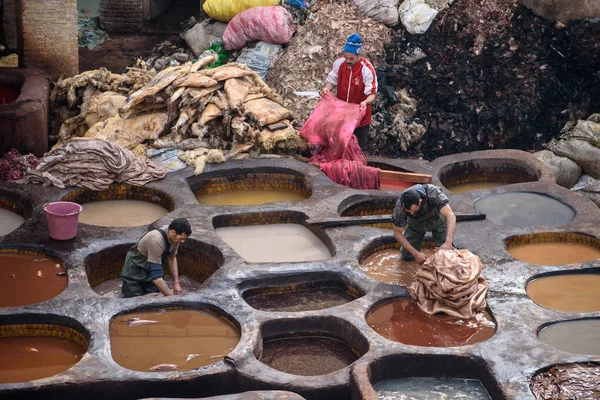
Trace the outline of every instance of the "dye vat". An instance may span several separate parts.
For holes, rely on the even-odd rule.
[[[17,100],[20,95],[21,90],[21,86],[14,85],[0,84],[0,105],[7,104],[11,103]]]
[[[162,206],[144,201],[132,200],[108,200],[106,201],[98,201],[82,204],[83,209],[79,216],[79,222],[92,225],[107,227],[130,227],[150,224],[170,212]]]
[[[494,195],[478,200],[474,204],[476,211],[486,214],[488,220],[500,225],[521,227],[540,226],[550,226],[564,224],[574,219],[575,213],[573,209],[567,205],[551,197],[535,193],[519,192],[512,192]]]
[[[600,355],[600,319],[583,319],[552,324],[543,328],[538,334],[538,338],[543,342],[558,349],[571,353],[586,355]]]
[[[527,293],[531,300],[539,306],[558,311],[573,312],[595,312],[600,311],[600,273],[582,273],[580,274],[566,274],[542,277],[530,281],[527,285]]]
[[[313,233],[302,224],[277,224],[244,226],[216,228],[216,233],[238,254],[247,262],[293,262],[316,261],[330,259],[332,255],[326,245]]]
[[[243,293],[243,297],[248,304],[253,308],[265,311],[296,312],[325,309],[350,302],[363,295],[358,290],[349,287],[341,282],[331,281],[324,281],[322,282],[314,282],[277,287],[250,289]]]
[[[128,369],[140,371],[182,371],[194,369],[221,361],[237,344],[240,338],[239,330],[226,319],[212,312],[201,310],[167,309],[131,313],[114,318],[110,324],[110,337],[112,357],[120,365]]]
[[[59,261],[47,256],[29,252],[9,251],[0,253],[0,307],[13,307],[33,304],[48,300],[60,294],[66,288],[68,280],[65,267]]]
[[[410,400],[412,399],[425,400],[491,400],[490,395],[479,380],[467,379],[435,378],[422,378],[405,378],[389,379],[378,382],[374,385],[374,389],[377,393],[379,400],[399,400],[403,399]]]
[[[289,336],[277,338],[268,338],[263,343],[263,350],[259,360],[270,367],[286,373],[305,376],[312,376],[323,375],[337,371],[346,367],[355,361],[360,357],[347,344],[335,338],[324,336],[310,336]]]
[[[528,243],[512,246],[507,248],[508,252],[515,258],[519,260],[538,265],[553,266],[587,262],[600,258],[600,248],[587,243],[567,242],[541,242],[537,243]]]
[[[230,205],[234,206],[263,204],[277,202],[300,201],[308,198],[304,194],[296,192],[279,190],[250,190],[227,192],[223,192],[207,194],[197,194],[197,199],[200,204],[214,206],[223,206]]]
[[[24,218],[17,214],[13,212],[0,208],[0,236],[6,235],[12,232],[19,227],[25,222]]]
[[[379,281],[391,284],[398,285],[408,286],[414,282],[414,277],[421,267],[419,263],[415,261],[406,261],[401,258],[399,249],[387,249],[375,253],[371,255],[362,262],[361,266],[367,275]],[[434,253],[433,248],[423,248],[422,251],[427,258]]]
[[[27,382],[56,375],[69,369],[80,360],[87,350],[78,343],[63,337],[41,336],[16,336],[12,337],[0,337],[0,384],[9,383]]]
[[[121,278],[114,278],[103,282],[92,289],[101,296],[117,298],[121,297],[122,289],[122,282]],[[179,278],[181,287],[184,293],[186,293],[198,290],[202,285],[202,284],[186,276],[180,276]],[[173,278],[169,275],[165,275],[163,278],[171,290],[173,286]]]
[[[484,341],[493,336],[495,332],[495,326],[490,316],[486,311],[485,316],[487,321],[481,322],[453,317],[442,314],[429,315],[420,310],[416,302],[410,299],[397,299],[377,307],[367,315],[367,324],[379,334],[389,340],[409,345],[432,347],[452,347],[468,345]]]
[[[600,392],[600,385],[598,378],[600,375],[600,365],[591,363],[575,363],[569,364],[555,365],[545,371],[539,373],[532,378],[531,384],[531,388],[536,400],[547,400],[552,398],[586,400],[597,400]]]
[[[454,193],[457,194],[478,190],[494,188],[506,185],[506,183],[502,182],[497,182],[488,181],[484,182],[480,182],[461,184],[447,188]]]

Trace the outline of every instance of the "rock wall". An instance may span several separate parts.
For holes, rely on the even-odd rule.
[[[109,33],[122,32],[134,32],[138,31],[143,27],[144,17],[144,0],[100,0],[100,15],[101,27]]]
[[[7,46],[12,50],[16,50],[18,45],[17,38],[17,27],[16,0],[3,0],[0,2],[2,5],[3,17],[2,22]]]
[[[590,18],[600,18],[600,1],[596,0],[520,0],[523,5],[531,9],[537,14],[550,20],[556,20],[565,23],[571,20],[585,19]]]

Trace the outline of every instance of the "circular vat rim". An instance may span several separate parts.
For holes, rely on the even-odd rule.
[[[336,257],[337,253],[336,247],[330,236],[326,233],[325,229],[307,223],[308,217],[304,212],[290,210],[284,211],[258,212],[239,213],[221,214],[213,217],[211,223],[213,229],[237,226],[235,227],[262,225],[268,225],[286,223],[302,225],[310,231],[322,241],[328,249],[332,257],[324,261],[330,260]],[[266,264],[266,262],[246,262],[249,264]],[[306,262],[285,262],[285,264],[304,263]]]
[[[313,186],[309,179],[304,173],[288,167],[266,166],[258,166],[254,167],[238,167],[221,169],[205,172],[200,175],[191,175],[185,179],[190,189],[196,196],[207,181],[206,186],[212,185],[211,180],[223,180],[236,182],[241,181],[248,182],[247,175],[253,174],[269,176],[280,175],[285,175],[290,177],[295,181],[298,186],[300,193],[306,197],[305,199],[292,202],[302,202],[310,199],[314,195]],[[204,207],[228,207],[231,205],[221,205],[217,206],[213,205],[199,204]],[[282,203],[283,201],[260,203],[259,205],[266,204]],[[227,190],[219,190],[214,193],[234,192]],[[218,186],[218,183],[213,184]]]
[[[81,205],[99,201],[124,200],[135,200],[142,201],[161,206],[168,211],[167,214],[175,210],[175,201],[173,197],[165,191],[149,186],[137,186],[119,183],[112,183],[107,190],[95,191],[83,188],[72,190],[62,196],[59,201],[67,201],[76,203]],[[126,228],[130,228],[151,225],[160,219],[161,217],[151,222],[130,227],[116,226],[104,226],[88,224],[80,221],[79,224],[111,229]]]
[[[488,362],[479,356],[450,354],[416,353],[391,353],[367,361],[363,361],[356,364],[351,375],[351,384],[355,394],[364,399],[376,399],[377,395],[374,389],[375,384],[386,379],[403,378],[418,378],[422,377],[433,378],[477,379],[489,394],[492,400],[508,400],[493,372]],[[396,367],[403,364],[403,368]]]
[[[600,370],[600,361],[586,360],[587,361],[571,362],[563,362],[555,363],[539,368],[532,373],[529,377],[529,383],[528,385],[531,393],[533,394],[533,379],[539,375],[550,371],[551,369],[556,368],[565,367],[575,365],[590,367],[598,367]]]
[[[65,268],[67,272],[66,279],[67,277],[67,283],[62,291],[55,296],[36,303],[24,305],[7,307],[0,307],[8,309],[42,304],[48,301],[55,299],[65,293],[68,288],[70,282],[68,273],[69,269],[63,258],[58,255],[54,250],[41,245],[29,244],[14,244],[2,243],[0,246],[0,254],[5,253],[22,253],[50,257]],[[17,251],[10,251],[15,250]]]
[[[472,170],[471,172],[461,172],[462,177],[467,176],[467,181],[461,183],[476,183],[480,180],[472,180],[468,178],[481,173],[481,163],[492,165],[482,167],[488,169],[496,167],[502,164],[509,164],[516,167],[515,170],[519,169],[529,176],[524,180],[518,180],[514,182],[508,180],[503,186],[512,184],[538,182],[543,176],[543,171],[532,163],[513,157],[492,157],[488,158],[482,157],[478,157],[461,160],[449,161],[438,168],[437,174],[437,179],[444,188],[453,193],[451,188],[456,185],[446,179],[446,174],[449,174],[455,167],[464,170],[466,166],[467,171]],[[490,181],[487,179],[480,182],[485,182]]]
[[[277,379],[278,375],[282,376],[305,377],[305,376],[287,373],[276,369],[260,361],[265,340],[272,338],[298,338],[317,335],[321,335],[333,339],[340,341],[348,347],[357,355],[357,359],[343,368],[326,374],[309,376],[305,378],[320,380],[320,378],[340,373],[345,370],[350,368],[358,362],[370,351],[371,347],[369,341],[361,331],[351,323],[339,317],[331,315],[317,316],[294,317],[268,320],[261,323],[258,330],[258,338],[252,352],[257,361],[266,371],[270,371],[271,379]]]
[[[22,326],[34,325],[30,328],[23,329],[41,329],[40,325],[56,327],[61,328],[54,331],[60,332],[64,329],[76,332],[82,342],[78,342],[69,338],[66,339],[75,342],[82,346],[84,350],[80,359],[69,368],[57,374],[37,379],[34,381],[53,378],[71,370],[73,368],[77,366],[89,351],[93,344],[94,338],[91,332],[80,322],[74,318],[62,315],[47,313],[42,314],[38,312],[34,313],[21,313],[0,315],[0,327],[24,325]],[[17,337],[21,336],[32,337],[38,336],[53,337],[59,335],[42,335],[18,334]],[[31,381],[8,383],[5,385],[30,385]],[[3,333],[9,331],[5,327],[0,337],[9,336]]]
[[[540,240],[540,243],[575,243],[567,236],[586,238],[590,242],[596,242],[592,246],[600,249],[600,239],[593,235],[587,233],[574,231],[564,231],[560,232],[540,232],[529,234],[512,235],[505,238],[503,241],[506,252],[510,249],[525,244],[530,244],[530,242],[524,243],[519,243],[519,239]],[[544,264],[536,264],[514,257],[511,253],[511,257],[515,260],[526,262],[533,265],[549,266]],[[578,262],[579,263],[560,264],[563,265],[582,264]],[[592,259],[583,262],[590,262],[598,259]],[[554,240],[543,240],[544,238],[552,239]]]
[[[564,324],[568,324],[574,322],[580,321],[595,320],[600,322],[600,316],[585,317],[572,319],[562,320],[556,320],[544,323],[539,326],[536,330],[536,338],[541,342],[548,346],[566,353],[579,355],[590,356],[596,356],[600,355],[600,351],[598,354],[590,354],[574,353],[561,348],[557,347],[545,342],[539,338],[541,331],[547,328],[555,325]]]
[[[109,246],[89,253],[84,257],[82,264],[86,277],[86,281],[90,288],[100,297],[106,297],[95,292],[96,287],[109,280],[119,278],[126,255],[128,250],[138,242],[127,242]],[[182,263],[182,256],[186,256],[189,252],[195,258],[199,257],[205,259],[212,264],[210,274],[201,282],[196,280],[200,285],[204,285],[207,280],[223,266],[224,262],[224,256],[221,250],[217,246],[198,240],[192,238],[188,238],[185,243],[181,245],[177,255],[178,259],[178,271],[180,276],[190,276],[185,272],[197,268],[197,266],[190,266],[186,263]],[[123,252],[122,262],[118,263],[103,263],[101,258],[107,255],[120,254]],[[96,263],[104,266],[109,265],[104,269],[110,269],[109,274],[99,273],[92,271],[93,266],[92,263]],[[169,272],[164,265],[164,271],[166,275]]]
[[[248,303],[247,298],[256,293],[252,291],[256,291],[259,295],[261,290],[277,293],[292,293],[296,287],[309,287],[313,284],[317,284],[321,283],[325,284],[330,283],[337,286],[338,284],[340,289],[343,289],[355,299],[339,305],[331,307],[308,310],[306,311],[323,310],[328,310],[332,308],[346,305],[365,296],[368,292],[343,274],[331,272],[308,272],[304,273],[296,273],[288,275],[284,275],[257,277],[244,280],[237,285],[237,288],[241,298],[253,309],[263,312],[303,312],[301,311],[285,311],[257,309]],[[287,292],[285,288],[291,288]]]
[[[386,207],[386,202],[392,202],[395,204],[391,208],[391,212],[364,214],[367,215],[387,215],[392,214],[393,209],[400,196],[394,196],[390,195],[384,196],[380,195],[360,194],[353,194],[343,199],[339,204],[337,208],[337,214],[342,217],[355,217],[360,215],[348,214],[349,210],[364,205],[375,202],[382,202],[382,207]]]

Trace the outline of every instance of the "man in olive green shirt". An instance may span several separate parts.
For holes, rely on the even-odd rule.
[[[122,291],[123,297],[131,297],[140,296],[151,293],[161,293],[165,296],[180,295],[182,291],[179,280],[177,258],[177,254],[180,243],[184,242],[191,233],[191,225],[185,218],[179,218],[172,221],[169,225],[148,232],[128,251],[121,274],[122,282]],[[163,279],[165,262],[173,279],[173,291],[171,291]]]

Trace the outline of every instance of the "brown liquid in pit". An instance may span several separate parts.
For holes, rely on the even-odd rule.
[[[495,328],[483,325],[475,320],[468,320],[441,314],[429,315],[420,310],[416,302],[410,299],[398,299],[378,307],[367,316],[367,322],[372,329],[385,338],[393,341],[411,345],[431,347],[451,347],[468,345],[484,341],[493,336],[495,332]],[[491,322],[491,316],[486,312],[485,317]]]
[[[244,190],[229,192],[223,192],[208,194],[199,194],[196,196],[199,203],[203,205],[210,205],[214,206],[223,205],[252,205],[276,202],[295,201],[305,200],[307,198],[303,194],[291,191],[273,190],[257,190]]]
[[[593,312],[600,311],[600,274],[564,274],[564,275],[541,277],[530,282],[527,286],[527,293],[531,300],[540,306],[558,311],[575,312]]]
[[[17,214],[7,210],[0,208],[0,236],[6,235],[10,233],[19,227],[24,223],[24,218]]]
[[[355,297],[339,287],[317,287],[313,288],[305,288],[298,290],[281,293],[259,294],[250,296],[244,299],[249,305],[256,309],[267,311],[294,312],[325,309],[347,303],[355,300]]]
[[[519,260],[534,264],[550,266],[578,263],[594,260],[600,258],[600,249],[591,245],[583,243],[555,242],[548,242],[544,243],[533,243],[514,246],[507,249],[510,254],[515,258]]]
[[[458,194],[470,191],[500,187],[508,184],[504,182],[486,181],[487,182],[477,182],[473,183],[461,184],[454,186],[449,187],[449,190],[456,194]]]
[[[190,370],[215,363],[221,361],[237,344],[240,338],[240,334],[236,328],[222,317],[207,311],[171,309],[134,313],[120,316],[112,320],[110,324],[110,336],[112,357],[120,365],[131,370],[148,371],[154,366],[162,364],[176,364],[178,371]],[[157,323],[139,326],[128,326],[128,320],[133,318],[156,321]]]
[[[421,266],[416,260],[408,261],[402,260],[399,249],[387,249],[373,254],[364,261],[361,266],[367,275],[379,281],[392,284],[399,285],[408,286],[414,282],[414,277],[419,270]],[[425,248],[421,251],[428,257],[433,254],[434,248]]]
[[[314,376],[327,374],[344,368],[358,359],[358,355],[346,344],[336,339],[317,336],[295,337],[267,340],[263,344],[263,351],[259,361],[273,368],[286,373],[305,376]]]
[[[103,282],[99,285],[93,288],[96,293],[103,296],[116,298],[121,297],[122,289],[122,282],[121,278],[115,278]],[[201,287],[202,284],[186,276],[180,276],[180,284],[184,292],[185,293],[197,290]],[[165,275],[163,278],[171,290],[173,287],[172,283],[173,281],[171,275]]]
[[[570,353],[588,355],[600,355],[600,319],[586,319],[582,320],[569,321],[550,325],[544,328],[539,332],[538,336],[541,341],[556,348]]]
[[[86,350],[75,342],[62,338],[56,337],[31,336],[27,337],[0,337],[0,383],[7,383],[26,382],[52,376],[67,370],[80,360]]]
[[[21,253],[0,253],[0,307],[11,307],[28,305],[38,303],[52,298],[63,292],[67,285],[68,280],[65,267],[56,260],[46,256]]]
[[[79,222],[91,225],[109,227],[130,227],[150,224],[170,212],[162,206],[144,201],[132,200],[109,200],[107,201],[99,201],[82,204],[83,209],[79,216]]]

